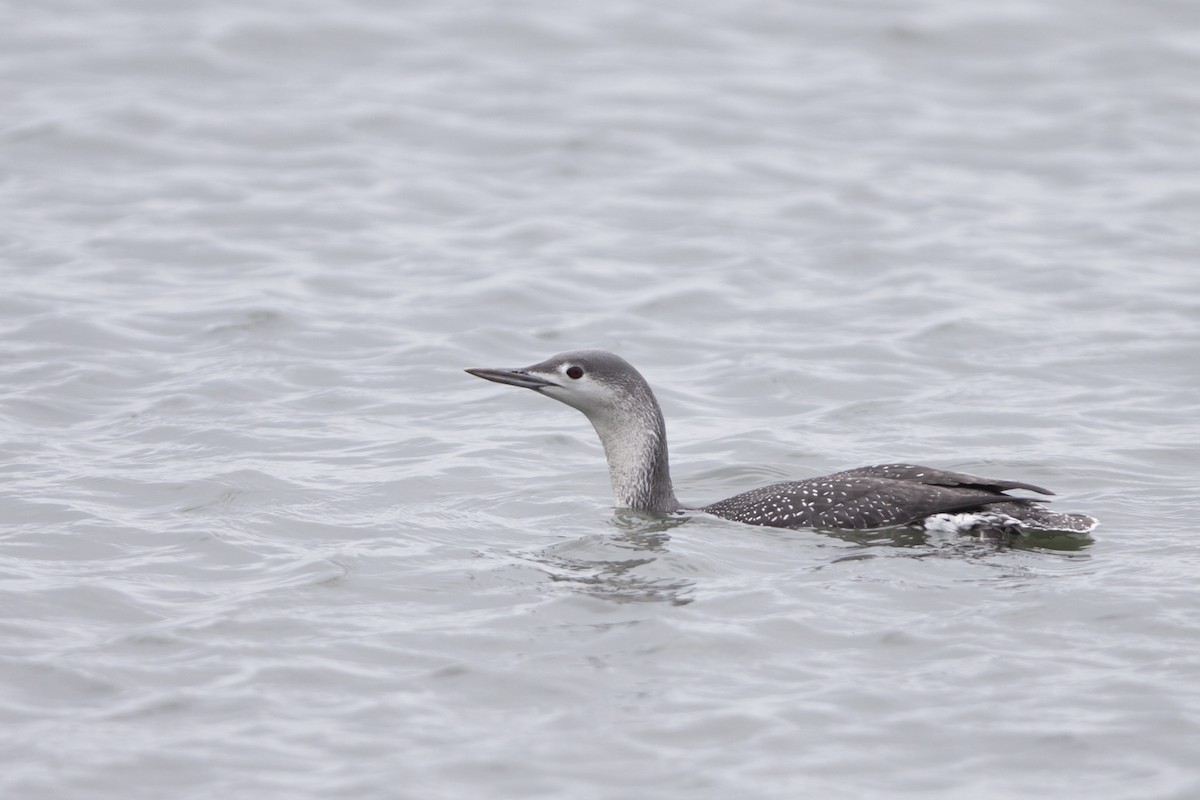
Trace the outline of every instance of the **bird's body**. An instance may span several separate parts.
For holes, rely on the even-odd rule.
[[[683,510],[698,510],[729,520],[756,525],[790,528],[857,529],[919,524],[927,527],[1033,529],[1087,532],[1098,524],[1090,516],[1050,511],[1042,506],[1043,500],[1005,494],[1017,488],[1048,495],[1050,491],[1030,484],[987,478],[907,464],[892,464],[857,468],[822,477],[761,487],[696,509],[687,509],[676,500],[670,476],[665,424],[652,390],[637,370],[613,353],[591,350],[562,353],[528,368],[508,370],[472,369],[468,373],[493,381],[532,389],[579,409],[592,421],[604,447],[617,506],[636,510],[667,513]]]

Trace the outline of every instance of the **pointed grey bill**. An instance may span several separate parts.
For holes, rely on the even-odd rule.
[[[556,386],[556,384],[518,369],[498,369],[474,368],[464,370],[470,374],[494,382],[537,390],[549,386]]]

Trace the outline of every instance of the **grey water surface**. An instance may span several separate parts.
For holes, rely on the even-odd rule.
[[[3,798],[414,798],[1200,798],[1200,238],[1200,6],[1167,0],[736,2],[493,2],[48,0],[9,3],[0,30],[0,790]],[[586,419],[562,404],[463,374],[462,367],[519,367],[580,346],[613,349],[638,366],[657,391],[667,419],[680,500],[701,504],[765,483],[901,459],[1050,486],[1058,508],[1101,518],[1092,537],[1038,536],[1005,551],[973,538],[898,531],[844,535],[754,528],[710,518],[660,519],[612,509],[602,451]]]

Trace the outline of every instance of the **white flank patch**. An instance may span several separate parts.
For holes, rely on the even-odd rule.
[[[928,531],[950,533],[962,533],[981,527],[1020,525],[1019,521],[1007,515],[998,513],[962,513],[952,514],[948,513],[932,515],[924,519],[924,528]]]

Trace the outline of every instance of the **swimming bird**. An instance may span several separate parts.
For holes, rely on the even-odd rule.
[[[466,369],[469,374],[498,383],[527,388],[578,409],[589,419],[604,445],[616,506],[639,511],[667,513],[692,510],[747,524],[785,528],[860,529],[913,525],[942,530],[1005,530],[1016,533],[1026,529],[1087,532],[1098,523],[1090,516],[1050,511],[1041,505],[1045,500],[1005,494],[1010,490],[1025,490],[1052,496],[1051,491],[1028,483],[990,478],[902,463],[860,467],[816,478],[778,483],[751,490],[699,508],[686,508],[676,499],[670,474],[665,424],[661,409],[648,383],[632,365],[615,354],[600,350],[562,352],[532,366],[515,369]]]

